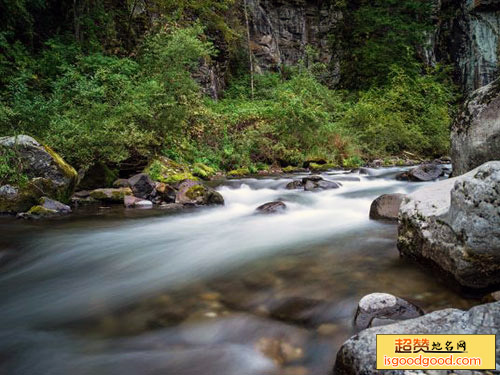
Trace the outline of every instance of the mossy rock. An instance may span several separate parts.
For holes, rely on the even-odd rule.
[[[234,178],[244,177],[252,174],[249,168],[240,168],[238,169],[232,170],[227,173],[227,177]]]
[[[189,167],[173,161],[165,157],[158,157],[151,162],[145,169],[144,172],[150,176],[152,180],[162,182],[168,184],[175,184],[188,179],[191,180],[198,180],[197,176],[194,176]]]
[[[312,161],[309,165],[309,169],[313,172],[317,172],[328,171],[328,170],[336,168],[338,166],[333,163],[318,164],[313,162]]]
[[[58,215],[58,211],[46,208],[41,205],[37,205],[32,207],[31,207],[27,214],[31,216],[46,217],[48,217]]]
[[[204,185],[199,182],[190,180],[186,180],[179,185],[178,190],[176,197],[175,203],[186,205],[224,205],[224,200],[221,194],[213,189]]]
[[[303,168],[295,166],[288,166],[282,169],[283,173],[296,173],[308,171],[304,168]]]
[[[90,190],[98,188],[105,188],[112,187],[114,182],[118,177],[118,170],[112,169],[104,164],[98,162],[86,170],[84,175],[78,185],[78,190]]]
[[[113,203],[123,203],[124,197],[128,195],[132,195],[132,190],[129,188],[105,188],[103,189],[96,189],[90,192],[90,197],[97,200],[102,201]]]
[[[0,148],[12,151],[15,155],[15,161],[19,168],[19,173],[26,177],[24,183],[20,184],[10,184],[4,185],[0,191],[0,213],[4,212],[8,212],[12,213],[25,211],[37,203],[38,199],[42,196],[46,196],[62,202],[68,202],[74,191],[77,181],[77,172],[68,164],[53,150],[50,147],[42,145],[33,138],[25,135],[21,135],[13,137],[0,137]]]

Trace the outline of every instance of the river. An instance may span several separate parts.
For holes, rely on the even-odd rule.
[[[72,216],[48,221],[21,221],[8,218],[0,218],[0,374],[95,375],[163,374],[172,375],[327,375],[332,368],[338,348],[353,333],[352,320],[358,299],[371,292],[388,292],[414,301],[427,311],[448,307],[468,308],[478,302],[463,298],[437,280],[435,276],[399,258],[396,246],[397,225],[368,220],[369,207],[374,198],[385,193],[409,193],[422,184],[397,181],[395,176],[402,168],[370,169],[370,175],[345,174],[341,171],[327,172],[322,177],[333,180],[356,176],[360,181],[342,181],[342,188],[318,192],[292,191],[284,189],[286,184],[301,175],[225,181],[216,186],[226,201],[225,206],[195,209],[175,213],[159,210],[127,210],[121,207],[79,209]],[[289,206],[285,213],[276,215],[255,215],[256,206],[281,198]]]

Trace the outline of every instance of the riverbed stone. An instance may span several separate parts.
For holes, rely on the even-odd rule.
[[[496,334],[496,357],[500,358],[500,321],[500,301],[474,307],[468,311],[464,311],[456,309],[446,309],[433,312],[417,318],[404,321],[389,325],[367,329],[362,331],[345,342],[338,353],[333,373],[335,375],[355,375],[359,374],[374,375],[381,373],[376,368],[376,334]],[[402,375],[407,373],[401,370],[386,370],[383,374],[392,375]],[[410,374],[433,374],[432,370],[414,370]],[[472,372],[477,375],[482,372]]]
[[[386,220],[397,221],[398,217],[399,209],[403,200],[405,196],[404,194],[395,193],[393,194],[385,194],[380,196],[373,201],[371,205],[369,215],[370,219],[381,220]]]
[[[303,189],[303,185],[302,181],[298,180],[294,180],[296,181],[289,182],[286,186],[286,189],[289,190]]]
[[[424,314],[423,310],[419,307],[403,299],[387,293],[373,293],[363,297],[359,302],[355,316],[354,323],[356,329],[361,330],[370,327],[374,319],[400,320],[404,320],[418,317]]]
[[[71,213],[72,211],[70,207],[58,201],[51,199],[47,197],[40,198],[39,204],[32,207],[27,212],[18,214],[18,218],[30,219],[34,219],[45,218],[64,215]]]
[[[16,162],[21,166],[20,173],[25,175],[27,182],[17,185],[10,183],[0,186],[0,213],[13,213],[25,211],[37,203],[40,198],[44,196],[67,202],[72,195],[77,182],[77,172],[60,157],[57,153],[47,146],[43,145],[33,138],[26,135],[0,137],[0,151],[4,150],[12,155]]]
[[[452,126],[451,139],[451,153],[453,168],[453,174],[456,176],[463,174],[476,167],[490,160],[500,160],[500,79],[497,80],[471,93],[468,99],[464,104],[459,114],[456,118]]]
[[[256,211],[259,213],[264,214],[270,214],[281,213],[287,209],[287,207],[285,203],[281,201],[276,201],[272,202],[269,202],[257,207]]]
[[[187,205],[224,205],[224,200],[221,194],[213,189],[208,187],[197,181],[190,180],[186,180],[179,184],[175,202],[176,203]]]
[[[445,180],[426,186],[407,196],[400,208],[399,221],[398,248],[402,256],[435,266],[441,271],[451,276],[462,286],[475,289],[492,288],[500,284],[500,161],[491,161],[461,176]]]

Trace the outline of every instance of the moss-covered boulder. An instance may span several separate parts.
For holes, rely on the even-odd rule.
[[[51,199],[47,197],[43,197],[39,199],[39,204],[32,207],[30,209],[28,212],[18,214],[18,218],[30,219],[34,219],[47,218],[57,216],[65,215],[71,213],[72,211],[70,207],[58,201]]]
[[[192,180],[198,180],[198,178],[193,175],[189,167],[185,165],[175,162],[172,160],[162,156],[155,159],[145,168],[144,172],[150,176],[152,180],[162,182],[168,184],[175,184],[187,179]]]
[[[206,186],[197,181],[190,180],[186,180],[179,184],[177,193],[175,203],[186,205],[224,205],[224,200],[221,194],[213,189]]]
[[[240,168],[238,169],[232,170],[227,173],[227,177],[232,178],[239,178],[248,176],[252,174],[249,168]]]
[[[40,197],[45,196],[66,203],[72,195],[77,182],[77,172],[69,165],[54,151],[47,146],[41,144],[32,137],[24,135],[19,136],[5,137],[0,137],[0,154],[2,158],[3,169],[6,173],[0,174],[0,213],[11,213],[22,212],[37,204]]]
[[[96,189],[90,192],[90,197],[96,200],[111,203],[124,203],[124,198],[129,195],[133,195],[132,189],[128,188],[110,188]]]

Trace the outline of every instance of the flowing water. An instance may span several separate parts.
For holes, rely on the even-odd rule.
[[[174,213],[157,210],[126,210],[120,207],[80,210],[70,217],[47,221],[23,222],[7,218],[0,219],[0,273],[0,374],[79,374],[105,375],[152,374],[183,375],[199,374],[216,375],[248,374],[311,375],[329,374],[340,344],[352,334],[352,319],[358,298],[370,292],[389,292],[414,301],[427,311],[448,307],[467,308],[477,302],[464,299],[436,280],[434,276],[400,259],[396,247],[397,225],[368,220],[369,205],[379,194],[396,192],[407,193],[422,185],[397,181],[394,177],[400,168],[372,170],[357,181],[343,181],[340,189],[319,192],[289,191],[284,185],[301,175],[276,178],[230,180],[217,187],[224,197],[226,205]],[[255,207],[277,199],[285,201],[288,207],[283,215],[255,215]],[[323,174],[326,179],[337,180],[347,177],[340,171]]]

